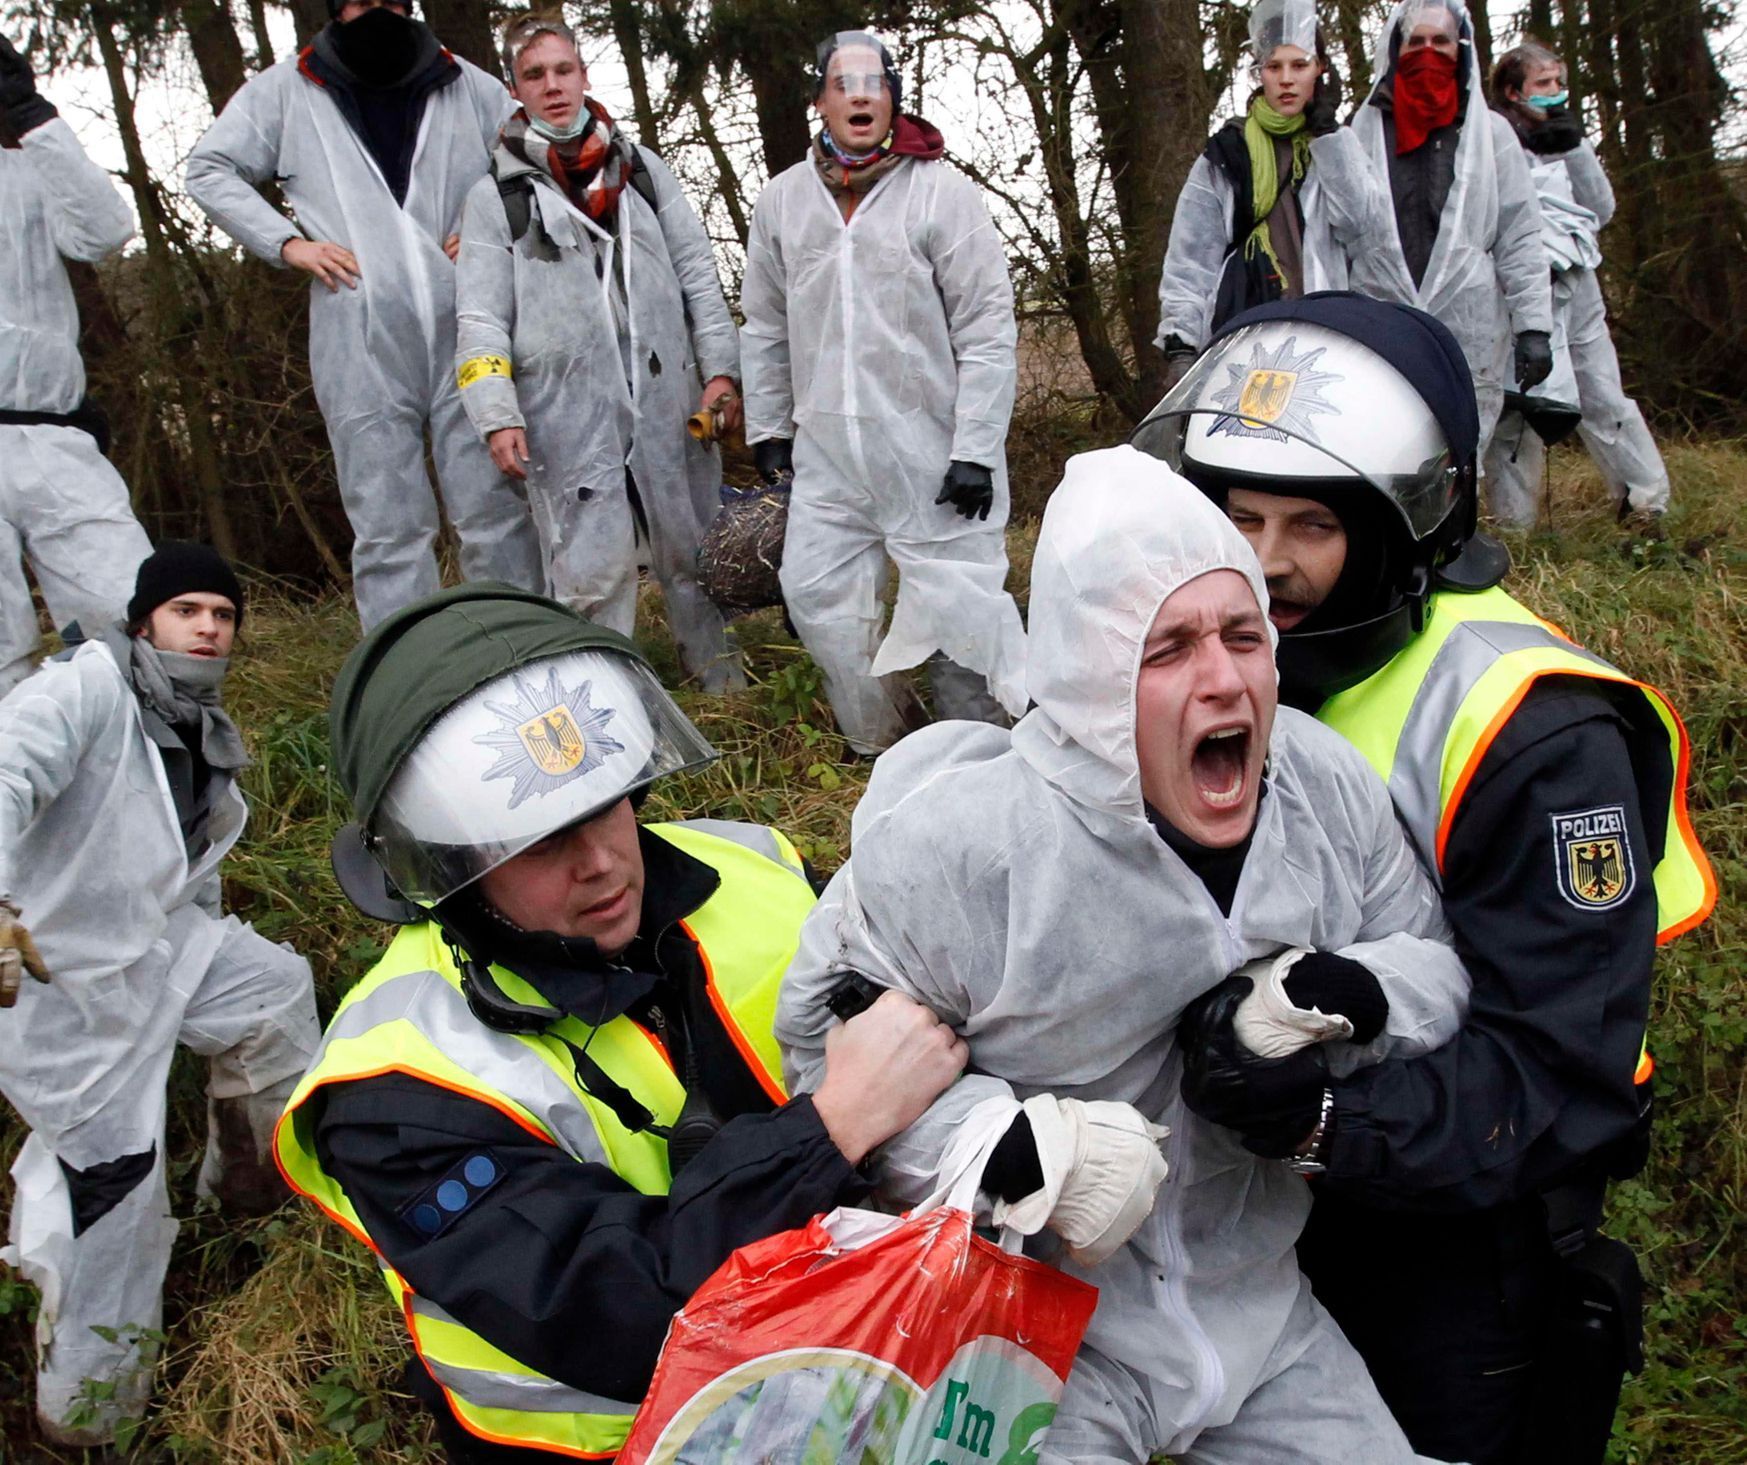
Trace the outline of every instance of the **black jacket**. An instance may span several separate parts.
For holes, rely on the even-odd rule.
[[[642,970],[643,980],[616,983],[610,1005],[662,1032],[678,1072],[685,1072],[688,1034],[713,1107],[727,1122],[661,1196],[644,1196],[603,1165],[578,1162],[483,1103],[407,1076],[387,1075],[330,1086],[316,1093],[315,1149],[323,1167],[345,1190],[382,1255],[421,1293],[515,1358],[568,1385],[613,1398],[635,1401],[646,1392],[671,1316],[734,1249],[866,1195],[867,1186],[830,1139],[807,1096],[775,1108],[744,1063],[703,992],[703,971],[695,948],[677,923],[714,892],[716,873],[645,830],[641,832],[646,878],[642,927],[622,962]],[[426,1237],[402,1216],[441,1179],[483,1150],[503,1177],[435,1237]],[[566,993],[537,981],[544,996],[590,1022],[602,1021],[598,992],[580,972]]]
[[[1440,231],[1441,214],[1454,181],[1455,160],[1468,100],[1462,96],[1455,123],[1431,132],[1421,146],[1406,154],[1397,153],[1392,91],[1387,80],[1371,96],[1370,103],[1383,113],[1384,148],[1388,159],[1389,182],[1403,257],[1416,287],[1421,285]]]
[[[1616,1167],[1641,1141],[1639,1096],[1632,1079],[1647,1018],[1658,922],[1652,873],[1663,852],[1670,772],[1665,756],[1656,766],[1634,766],[1628,736],[1635,719],[1654,716],[1635,693],[1614,697],[1572,680],[1551,680],[1531,691],[1488,749],[1452,826],[1446,849],[1443,902],[1473,986],[1469,1018],[1452,1041],[1429,1055],[1375,1065],[1334,1083],[1334,1125],[1323,1186],[1389,1208],[1463,1213],[1493,1207]],[[1606,909],[1587,908],[1567,893],[1554,817],[1609,807],[1624,809],[1631,888]]]

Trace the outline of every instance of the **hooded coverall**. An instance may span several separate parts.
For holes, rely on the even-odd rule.
[[[1192,167],[1176,204],[1160,285],[1160,320],[1155,342],[1163,350],[1170,335],[1199,348],[1223,321],[1215,319],[1215,306],[1224,270],[1233,247],[1234,221],[1246,239],[1251,225],[1233,217],[1240,191],[1224,162],[1243,152],[1242,118],[1221,129]],[[1385,208],[1381,187],[1350,128],[1341,128],[1333,133],[1309,139],[1311,165],[1297,191],[1283,185],[1275,213],[1283,206],[1296,210],[1301,231],[1302,293],[1348,288],[1349,255],[1382,228]],[[1241,190],[1246,214],[1250,195],[1246,180]],[[1235,145],[1226,141],[1235,128]],[[1247,180],[1247,156],[1241,163]]]
[[[132,512],[127,488],[86,430],[62,423],[5,421],[5,416],[62,418],[80,406],[87,382],[78,350],[78,314],[64,259],[94,262],[118,252],[134,233],[131,216],[107,174],[86,156],[69,126],[57,117],[25,133],[18,149],[0,148],[0,694],[28,675],[38,624],[20,561],[27,554],[55,625],[119,617],[150,544]]]
[[[1467,984],[1432,889],[1395,821],[1386,790],[1351,747],[1304,716],[1282,708],[1273,726],[1267,783],[1228,917],[1147,819],[1136,752],[1135,689],[1142,645],[1162,603],[1183,583],[1217,569],[1244,573],[1265,613],[1267,594],[1254,557],[1223,515],[1161,463],[1124,446],[1075,458],[1048,506],[1033,566],[1028,680],[1036,707],[1012,730],[948,723],[917,732],[880,759],[853,822],[853,853],[806,924],[776,1018],[792,1091],[818,1082],[830,1014],[823,1001],[849,968],[925,1002],[969,1041],[971,1069],[912,1127],[879,1151],[876,1178],[891,1200],[912,1204],[951,1177],[936,1173],[966,1114],[990,1098],[1041,1094],[1126,1102],[1169,1130],[1168,1173],[1148,1218],[1111,1259],[1092,1269],[1051,1258],[1100,1288],[1097,1308],[1041,1458],[1057,1465],[1136,1465],[1160,1451],[1191,1462],[1402,1461],[1414,1458],[1357,1358],[1299,1276],[1292,1249],[1310,1204],[1301,1178],[1183,1108],[1176,1030],[1183,1008],[1245,962],[1290,945],[1337,951],[1372,970],[1389,998],[1387,1032],[1371,1046],[1330,1048],[1337,1072],[1386,1051],[1425,1052],[1456,1030]],[[1049,1237],[1042,1233],[1027,1246],[1049,1257]]]
[[[707,379],[740,376],[737,331],[722,294],[709,238],[674,176],[655,154],[639,147],[640,168],[654,189],[655,209],[634,184],[620,191],[615,222],[603,229],[570,205],[548,175],[499,146],[491,173],[467,197],[457,269],[457,369],[463,403],[482,439],[505,427],[525,427],[530,449],[528,497],[544,544],[553,596],[627,636],[635,621],[638,534],[626,481],[634,481],[669,619],[685,668],[713,692],[744,684],[720,613],[699,587],[695,568],[700,539],[719,505],[720,457],[714,446],[694,442],[684,428]],[[519,178],[531,186],[529,226],[514,239],[499,186]],[[508,374],[468,366],[505,361]]]
[[[1350,124],[1380,178],[1386,179],[1394,202],[1381,232],[1352,261],[1351,288],[1373,297],[1413,305],[1433,315],[1454,334],[1473,373],[1483,455],[1501,414],[1515,336],[1527,331],[1553,332],[1552,302],[1535,190],[1510,124],[1486,108],[1472,43],[1465,41],[1458,66],[1459,108],[1455,123],[1432,132],[1420,147],[1405,155],[1396,154],[1392,88],[1402,20],[1425,0],[1405,0],[1395,7],[1379,38],[1374,65],[1377,84]],[[1466,10],[1453,2],[1447,7],[1459,15],[1464,38],[1473,34]],[[1409,259],[1423,258],[1423,271],[1417,274]],[[1429,223],[1433,239],[1417,238]]]
[[[1663,512],[1668,507],[1670,487],[1666,468],[1637,404],[1625,393],[1597,273],[1602,258],[1597,236],[1615,214],[1615,195],[1591,144],[1586,140],[1567,153],[1545,156],[1524,152],[1544,213],[1543,242],[1553,276],[1553,299],[1571,364],[1581,416],[1577,431],[1602,474],[1614,504],[1624,501],[1633,509]],[[1522,527],[1538,519],[1543,495],[1545,444],[1514,411],[1506,415],[1486,461],[1490,510],[1502,520]]]
[[[747,441],[793,438],[795,475],[779,579],[790,618],[823,675],[840,728],[853,749],[874,754],[902,736],[907,722],[894,674],[943,653],[930,667],[938,711],[945,717],[989,717],[998,705],[1015,716],[1024,710],[1024,631],[1005,583],[1008,502],[1004,442],[1014,397],[1016,331],[1007,261],[977,188],[945,161],[907,157],[863,195],[847,223],[810,156],[771,181],[755,205],[742,292]],[[951,461],[980,464],[994,472],[993,509],[986,521],[967,519],[936,499]],[[899,585],[889,632],[880,638],[888,554],[898,567]]]
[[[459,538],[462,575],[540,590],[544,583],[537,535],[522,497],[501,477],[467,419],[454,382],[454,270],[441,246],[459,226],[465,194],[486,171],[499,128],[514,106],[502,84],[469,63],[444,55],[421,103],[405,198],[397,198],[343,106],[344,76],[320,37],[301,56],[285,59],[246,83],[195,147],[186,166],[186,190],[213,220],[252,253],[279,268],[284,244],[301,236],[349,248],[359,264],[358,285],[333,291],[311,279],[310,363],[315,395],[329,433],[341,495],[354,532],[354,592],[364,629],[440,585],[433,545],[439,525],[437,504],[423,466],[426,425],[447,514]],[[298,223],[288,220],[255,190],[276,179]]]
[[[37,1411],[67,1442],[101,1442],[121,1418],[139,1414],[149,1389],[151,1344],[141,1336],[161,1324],[161,1289],[176,1229],[165,1188],[166,1079],[178,1041],[211,1059],[209,1145],[198,1188],[224,1194],[228,1169],[263,1163],[276,1117],[320,1038],[309,969],[303,958],[219,912],[218,865],[241,832],[247,812],[235,781],[214,767],[200,803],[181,809],[182,783],[169,777],[170,761],[188,754],[173,730],[143,706],[107,643],[92,640],[54,659],[0,701],[0,891],[11,892],[54,980],[24,985],[15,1008],[0,1013],[0,1089],[32,1132],[11,1169],[16,1188],[6,1259],[41,1290]],[[109,1398],[89,1398],[86,1380],[116,1384]],[[89,1424],[67,1425],[83,1407],[95,1413]],[[114,1342],[92,1329],[117,1330]]]

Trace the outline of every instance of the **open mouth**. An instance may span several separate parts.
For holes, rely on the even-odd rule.
[[[872,112],[862,111],[856,111],[849,114],[848,120],[851,127],[858,129],[864,129],[872,126],[874,120]]]
[[[1197,743],[1191,758],[1191,773],[1197,793],[1211,807],[1221,810],[1239,806],[1246,792],[1250,730],[1244,727],[1233,727],[1211,731]]]
[[[1271,595],[1269,607],[1269,618],[1277,630],[1290,630],[1307,617],[1312,607]]]

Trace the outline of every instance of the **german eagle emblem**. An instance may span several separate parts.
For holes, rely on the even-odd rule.
[[[1623,806],[1616,805],[1552,816],[1559,890],[1567,901],[1583,910],[1603,910],[1616,905],[1630,894],[1636,879]]]
[[[615,709],[591,706],[592,682],[584,680],[574,689],[565,689],[556,668],[549,668],[543,686],[528,682],[519,674],[513,675],[514,701],[485,703],[501,725],[472,739],[497,753],[497,760],[482,776],[483,782],[507,777],[513,780],[508,808],[514,809],[532,795],[546,795],[597,769],[609,757],[624,751],[624,745],[605,731],[616,715]]]
[[[1257,343],[1248,363],[1225,365],[1229,380],[1225,386],[1212,394],[1214,402],[1224,409],[1209,429],[1209,434],[1256,437],[1283,442],[1294,436],[1317,444],[1312,418],[1320,414],[1337,414],[1339,409],[1321,395],[1323,389],[1344,380],[1339,374],[1318,370],[1316,364],[1328,348],[1319,345],[1301,353],[1297,350],[1295,337],[1290,337],[1274,350]]]

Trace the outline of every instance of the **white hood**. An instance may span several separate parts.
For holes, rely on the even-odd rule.
[[[1234,569],[1247,578],[1265,617],[1269,602],[1260,564],[1242,535],[1199,490],[1160,461],[1126,445],[1073,456],[1046,509],[1032,567],[1027,688],[1035,707],[1014,727],[1013,746],[1039,773],[1079,803],[1117,816],[1145,819],[1135,743],[1135,693],[1144,640],[1165,599],[1184,584],[1213,570]]]
[[[1396,37],[1421,10],[1436,9],[1447,11],[1458,19],[1461,48],[1458,64],[1460,95],[1459,119],[1464,122],[1477,105],[1481,111],[1486,110],[1478,59],[1473,41],[1473,24],[1463,0],[1398,0],[1378,35],[1373,54],[1373,82],[1370,97],[1390,78],[1397,49]]]

